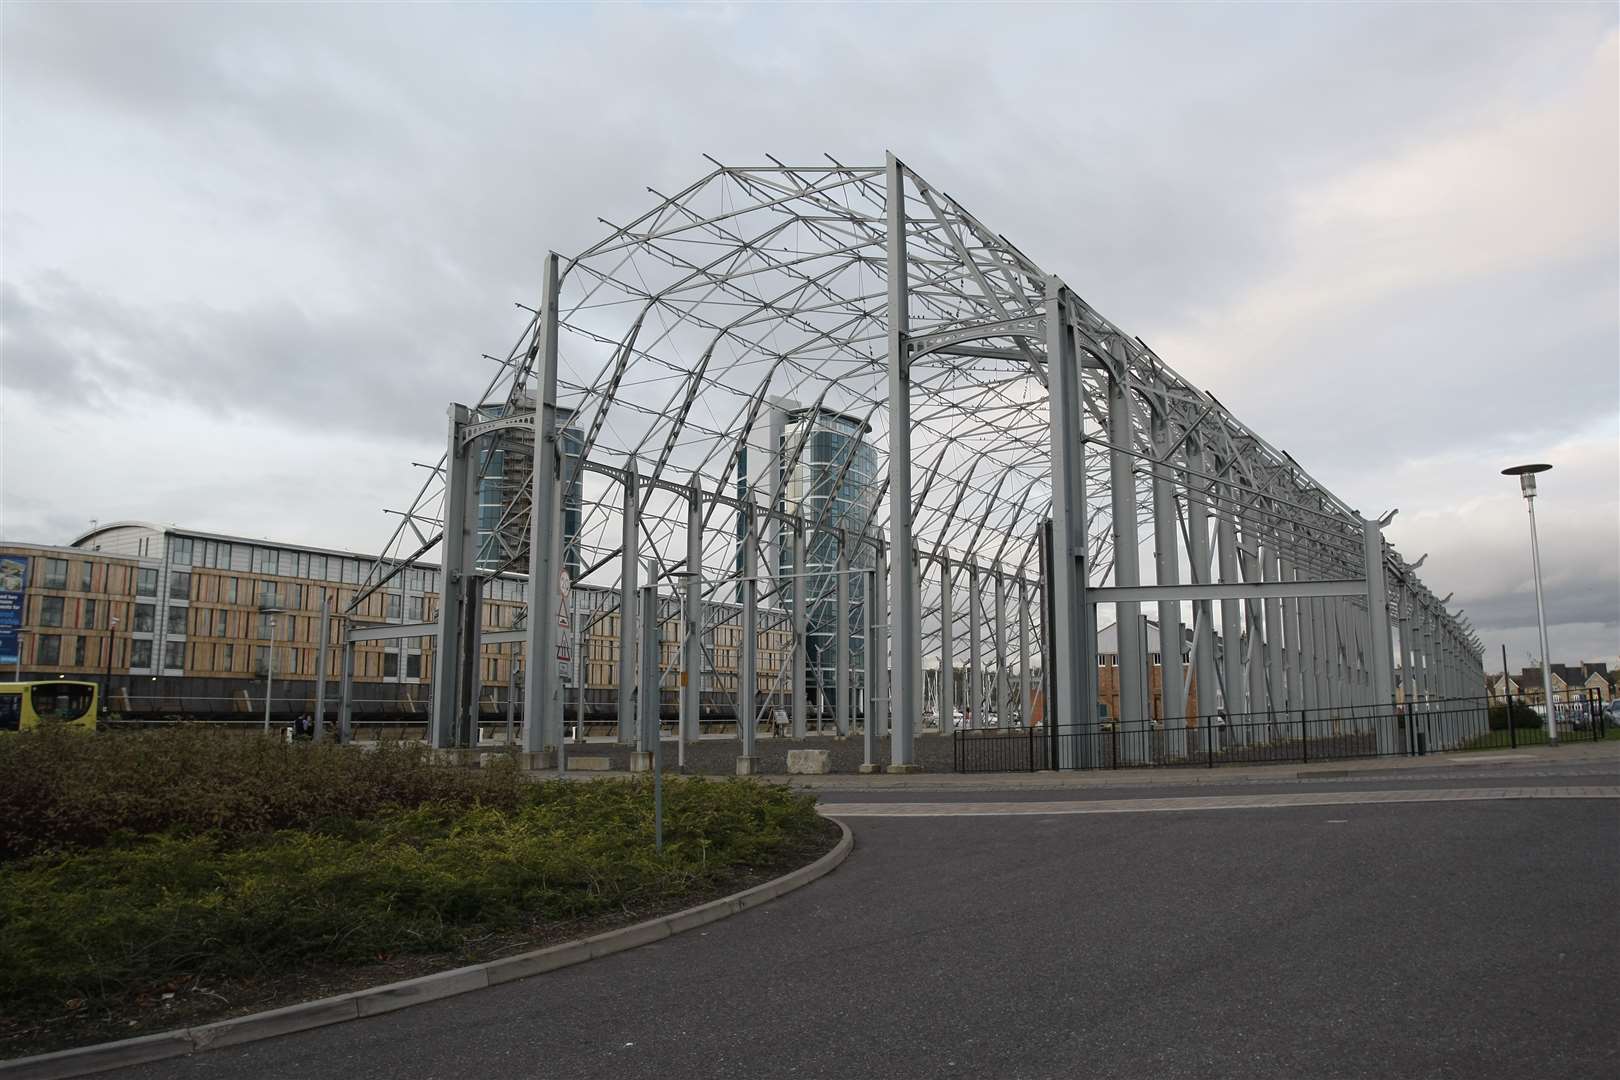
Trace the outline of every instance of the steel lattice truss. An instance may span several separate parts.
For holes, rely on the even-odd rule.
[[[724,599],[737,575],[739,463],[763,414],[783,399],[862,420],[881,461],[890,447],[887,166],[848,166],[830,160],[819,165],[720,166],[652,207],[561,265],[557,402],[583,440],[583,512],[577,540],[584,580],[611,587],[619,581],[624,540],[624,481],[633,469],[640,557],[664,575],[687,567],[690,493],[700,490],[704,519],[700,548],[705,591]],[[941,626],[935,568],[974,568],[1035,586],[1040,575],[1037,538],[1053,504],[1047,340],[1049,274],[942,191],[904,169],[905,259],[909,313],[913,545],[922,573],[923,651],[938,654]],[[1221,526],[1237,530],[1242,571],[1259,579],[1258,555],[1305,580],[1365,577],[1362,517],[1132,336],[1070,294],[1068,310],[1081,369],[1088,586],[1134,585],[1169,539],[1155,509],[1155,486],[1173,485],[1175,581],[1213,582]],[[475,405],[475,416],[492,418],[533,408],[542,319],[536,314],[524,327]],[[396,530],[369,588],[432,551],[442,525],[443,467],[431,473]],[[1477,652],[1472,632],[1446,614],[1393,549],[1384,549],[1394,619],[1422,608]],[[503,561],[519,573],[526,569],[529,501],[525,492],[502,506],[495,542]],[[867,496],[868,520],[837,522],[875,544],[890,534],[889,479],[884,467]],[[779,495],[755,485],[746,497],[766,519],[794,520]],[[780,452],[790,464],[805,448],[790,441]],[[833,523],[800,520],[813,533]]]

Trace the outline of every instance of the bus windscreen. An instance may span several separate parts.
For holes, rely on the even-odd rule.
[[[42,720],[73,721],[83,718],[90,712],[93,687],[73,684],[65,685],[46,685],[33,686],[31,696],[31,703],[34,713]]]

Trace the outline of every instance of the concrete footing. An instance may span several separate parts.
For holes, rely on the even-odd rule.
[[[858,766],[858,773],[864,775],[876,774],[882,772],[882,765],[877,763],[864,763]]]
[[[831,772],[831,753],[824,750],[796,749],[787,751],[786,765],[788,774],[807,775],[823,775]]]
[[[885,772],[891,774],[909,774],[920,773],[926,770],[919,764],[912,763],[910,764],[902,764],[896,765],[892,764],[884,768]]]
[[[653,767],[653,756],[651,752],[632,752],[629,756],[629,771],[632,773],[651,772]]]
[[[742,776],[755,775],[758,771],[759,759],[755,756],[737,756],[736,761],[736,775]]]

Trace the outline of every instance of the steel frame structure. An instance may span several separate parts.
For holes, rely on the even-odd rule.
[[[564,554],[559,509],[568,464],[558,447],[562,417],[582,433],[583,509],[576,544],[582,583],[614,590],[621,600],[595,616],[618,615],[621,737],[637,730],[638,658],[644,655],[636,589],[650,585],[681,607],[679,740],[697,737],[698,686],[716,660],[704,641],[709,600],[737,600],[740,769],[752,760],[759,701],[753,638],[768,625],[790,628],[796,657],[784,672],[796,735],[805,733],[805,606],[831,602],[839,620],[835,728],[850,730],[857,682],[867,736],[889,734],[890,768],[909,769],[923,718],[925,656],[932,662],[940,730],[950,729],[958,664],[965,663],[970,724],[992,714],[1029,724],[1042,696],[1047,721],[1080,730],[1097,726],[1097,620],[1112,613],[1119,635],[1120,726],[1162,725],[1170,753],[1188,750],[1187,704],[1195,685],[1206,714],[1332,709],[1394,741],[1394,725],[1365,719],[1398,695],[1412,708],[1443,697],[1485,696],[1481,645],[1465,621],[1445,609],[1381,535],[1390,517],[1366,518],[1000,235],[891,154],[882,165],[720,165],[669,196],[574,257],[546,256],[540,301],[473,407],[451,406],[447,456],[429,474],[354,604],[438,547],[443,570],[433,686],[435,746],[465,744],[476,699],[479,573],[473,562],[481,449],[506,428],[532,428],[537,450],[525,496],[509,501],[493,534],[506,570],[529,577],[529,612],[521,635],[529,658],[555,653],[559,590]],[[772,449],[774,469],[747,460],[751,434],[778,400],[859,419],[887,469],[860,514],[830,519],[786,498],[783,478],[804,454],[812,424]],[[526,750],[560,748],[562,721],[556,665],[525,662]],[[1157,618],[1164,655],[1164,715],[1150,715],[1145,643],[1136,630],[1146,610]],[[839,570],[816,579],[824,594],[806,596],[805,537],[835,536]],[[791,538],[789,557],[761,558],[770,536]],[[851,582],[871,579],[871,611],[852,601]],[[867,671],[853,670],[849,642],[862,642]]]

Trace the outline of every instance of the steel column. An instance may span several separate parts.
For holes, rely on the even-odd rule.
[[[687,505],[687,549],[685,577],[680,702],[680,714],[678,730],[678,764],[685,766],[687,744],[696,743],[701,734],[702,640],[703,529],[701,491],[694,483],[689,491]]]
[[[1029,665],[1031,650],[1031,632],[1029,582],[1020,575],[1018,582],[1017,610],[1018,614],[1018,665],[1019,669],[1018,692],[1018,715],[1020,726],[1028,728],[1032,721],[1032,689]]]
[[[1070,321],[1071,294],[1056,276],[1046,278],[1046,331],[1049,390],[1049,431],[1052,486],[1052,538],[1048,579],[1043,582],[1053,620],[1046,632],[1051,657],[1046,676],[1051,691],[1046,704],[1046,720],[1074,733],[1092,733],[1096,727],[1096,643],[1087,608],[1087,520],[1084,463],[1082,374]],[[1058,742],[1058,765],[1064,769],[1095,765],[1098,759],[1092,738],[1065,738]]]
[[[445,486],[437,648],[431,687],[431,746],[442,749],[453,745],[463,696],[460,676],[464,649],[464,614],[469,586],[475,587],[476,527],[476,486],[473,482],[473,444],[465,441],[462,434],[472,415],[465,405],[453,404],[449,408],[448,440],[445,464]]]
[[[636,460],[630,457],[622,481],[622,532],[619,621],[619,661],[618,740],[620,744],[635,744],[640,752],[650,748],[641,744],[633,701],[638,655],[637,616],[640,563],[639,492],[639,480]]]
[[[317,743],[324,741],[325,723],[325,709],[328,675],[329,628],[331,601],[324,587],[322,593],[320,620],[318,632],[315,709],[313,719],[314,724],[312,735],[313,741]]]
[[[891,767],[908,768],[914,763],[913,736],[920,722],[921,700],[913,658],[920,655],[920,615],[915,588],[914,547],[912,524],[910,365],[908,354],[908,300],[905,195],[905,174],[901,164],[892,153],[886,157],[887,264],[888,382],[891,569],[889,585],[892,591],[889,636],[894,645],[894,690],[891,703],[893,729],[890,744]]]
[[[968,578],[969,632],[970,639],[968,689],[968,707],[966,711],[965,728],[977,728],[985,726],[982,659],[982,624],[981,595],[978,566],[970,563]]]
[[[843,737],[849,735],[852,715],[851,702],[852,686],[850,636],[851,632],[850,613],[851,588],[850,583],[849,539],[847,533],[842,530],[837,533],[835,658],[834,723],[837,734]]]
[[[535,363],[536,406],[529,534],[529,579],[524,672],[524,751],[532,754],[554,748],[560,756],[564,730],[561,673],[559,669],[557,631],[563,564],[561,550],[562,457],[557,426],[558,331],[560,278],[558,255],[549,252],[544,261],[543,289]]]
[[[1121,363],[1118,369],[1109,370],[1107,411],[1111,448],[1109,452],[1114,544],[1114,579],[1116,586],[1131,587],[1140,584],[1136,486],[1130,449],[1134,443],[1133,395],[1128,365]],[[1114,604],[1118,664],[1119,714],[1115,721],[1119,734],[1119,752],[1124,760],[1135,761],[1143,757],[1141,732],[1147,728],[1147,689],[1144,678],[1145,653],[1139,630],[1142,606],[1133,600]]]
[[[802,520],[793,525],[790,539],[793,574],[791,581],[792,619],[791,676],[790,680],[792,737],[800,740],[807,735],[807,703],[808,693],[807,676],[810,657],[808,634],[806,540]]]
[[[751,771],[756,757],[757,671],[758,523],[751,499],[740,510],[743,534],[739,539],[743,550],[741,623],[740,628],[737,715],[740,749],[739,771]]]
[[[954,644],[955,616],[952,583],[953,567],[949,557],[940,557],[939,564],[941,591],[941,656],[939,682],[936,705],[940,720],[940,732],[947,733],[953,732],[956,698],[954,681]]]
[[[1154,452],[1161,460],[1154,465],[1152,482],[1155,582],[1160,585],[1180,586],[1180,545],[1177,535],[1177,510],[1174,477],[1169,461],[1164,460],[1171,448],[1168,422],[1161,408],[1154,408],[1151,417]],[[1186,731],[1185,708],[1187,681],[1183,660],[1182,608],[1179,599],[1158,602],[1157,609],[1161,646],[1161,715],[1165,733],[1164,754],[1172,760],[1186,755]]]

